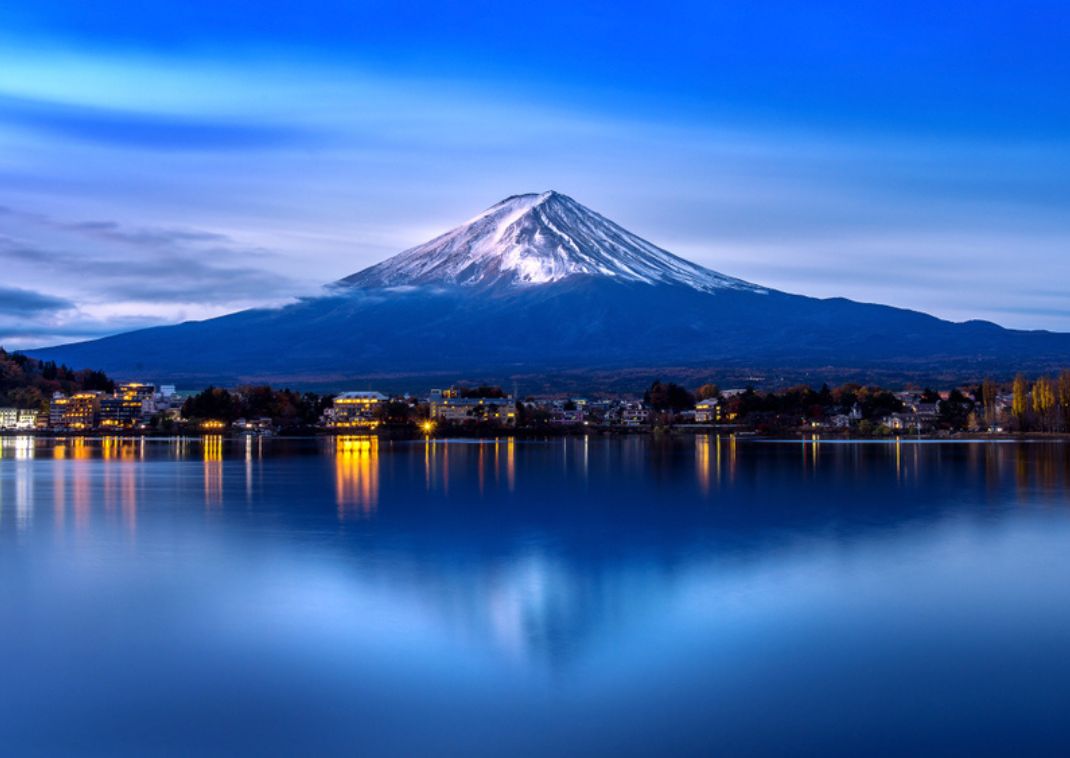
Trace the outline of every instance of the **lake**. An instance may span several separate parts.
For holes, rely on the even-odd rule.
[[[747,754],[1070,753],[1070,445],[1061,443],[764,441],[705,436],[666,439],[632,436],[536,440],[222,439],[1,439],[0,448],[0,740],[3,754],[401,754]]]

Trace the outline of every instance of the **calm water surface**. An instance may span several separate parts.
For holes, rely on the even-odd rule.
[[[418,754],[913,753],[1070,753],[1070,444],[747,442],[718,437],[399,442],[362,438],[331,440],[40,440],[0,439],[0,743],[3,754]]]

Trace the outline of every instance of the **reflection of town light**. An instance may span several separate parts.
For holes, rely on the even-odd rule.
[[[137,478],[140,471],[140,466],[126,465],[121,468],[120,491],[120,506],[124,522],[131,536],[135,535],[137,524],[138,494]],[[126,453],[133,453],[133,446],[126,446],[122,457],[126,459],[130,457]]]
[[[54,523],[57,528],[62,527],[65,520],[67,497],[65,477],[67,466],[63,465],[53,465],[52,469],[53,477],[52,485],[53,491],[53,501]],[[61,460],[65,458],[66,452],[66,446],[61,444],[54,447],[53,452],[54,458]]]
[[[14,439],[15,456],[16,460],[26,460],[33,459],[35,454],[35,442],[33,437],[27,436],[19,436]]]
[[[372,436],[342,436],[336,438],[335,448],[336,486],[336,498],[339,516],[343,519],[354,505],[365,515],[373,513],[377,505],[379,472],[378,463],[379,438]]]
[[[736,468],[737,459],[736,452],[736,436],[734,432],[729,438],[728,464],[729,472],[729,482],[731,483],[735,481]]]
[[[73,457],[77,460],[88,460],[93,457],[93,453],[91,447],[87,445],[84,437],[74,437],[72,440],[72,451]]]
[[[516,469],[515,466],[515,441],[513,437],[508,437],[506,445],[506,463],[507,487],[511,493],[515,490]]]
[[[216,506],[221,505],[223,484],[222,479],[222,447],[223,439],[221,435],[205,435],[202,440],[204,469],[204,485],[206,506]]]
[[[710,489],[710,440],[708,436],[700,436],[696,435],[695,440],[696,464],[696,471],[699,487],[703,494],[708,494]]]
[[[92,451],[83,437],[74,437],[71,442],[73,459],[78,462],[72,466],[72,504],[76,526],[79,531],[84,531],[88,525],[90,513],[91,496],[90,492],[91,482],[91,468],[79,462],[91,459]]]

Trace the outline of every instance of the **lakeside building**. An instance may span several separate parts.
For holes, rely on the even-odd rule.
[[[136,428],[156,412],[156,389],[154,385],[137,382],[126,382],[118,385],[113,395],[102,397],[100,401],[100,417],[99,424],[102,429],[113,430],[127,430]]]
[[[587,416],[584,410],[580,408],[567,408],[559,407],[552,410],[550,416],[550,423],[559,426],[572,426],[585,424],[587,420]]]
[[[155,412],[166,411],[170,409],[180,408],[187,395],[176,391],[175,385],[160,385],[154,399]]]
[[[718,423],[721,419],[721,404],[715,397],[698,401],[695,405],[694,414],[694,422],[702,424],[711,423]]]
[[[326,427],[341,429],[357,428],[374,429],[379,425],[380,421],[381,408],[389,398],[380,392],[370,391],[352,391],[339,394],[334,400],[331,408],[325,411],[323,420]]]
[[[140,415],[144,417],[152,415],[156,410],[156,400],[158,395],[155,385],[138,382],[127,382],[117,385],[114,395],[127,401],[138,401],[141,405]]]
[[[47,416],[47,428],[60,430],[81,431],[96,429],[119,431],[139,428],[158,410],[156,389],[155,385],[138,382],[127,382],[117,385],[115,393],[109,394],[99,391],[80,391],[69,396],[56,392],[51,399]]]
[[[62,392],[55,392],[52,397],[48,407],[48,427],[54,429],[62,427],[63,415],[69,403],[69,399]]]
[[[270,417],[261,417],[252,419],[239,418],[231,424],[231,428],[242,433],[261,434],[271,434],[275,429],[273,421]]]
[[[433,421],[439,422],[463,424],[492,424],[502,426],[514,426],[516,422],[516,402],[510,394],[502,397],[462,397],[456,387],[445,390],[432,390],[428,401],[430,417]]]
[[[881,424],[894,431],[906,431],[918,433],[922,432],[922,422],[920,417],[915,413],[894,413],[885,417],[881,420]]]
[[[56,393],[53,397],[49,407],[49,427],[56,429],[63,429],[75,431],[84,431],[96,428],[100,420],[101,400],[104,393],[99,391],[81,391],[68,397],[60,393]]]
[[[620,426],[627,427],[641,427],[650,424],[650,410],[642,402],[626,402],[621,404],[617,410],[617,413],[610,417],[611,422],[615,420]]]
[[[0,410],[0,430],[32,430],[36,428],[39,414],[38,410],[28,409],[22,409],[11,407],[2,407]]]
[[[102,397],[99,402],[100,406],[99,424],[102,429],[113,430],[125,430],[132,429],[138,426],[142,419],[142,404],[141,400],[125,398],[117,395]]]

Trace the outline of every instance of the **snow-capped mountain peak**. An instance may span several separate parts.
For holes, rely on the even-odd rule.
[[[421,285],[504,286],[530,286],[554,282],[578,275],[605,277],[623,282],[684,285],[704,291],[729,288],[762,291],[759,287],[699,266],[661,249],[626,230],[565,195],[550,191],[510,196],[451,231],[342,280],[339,284],[364,288]]]

